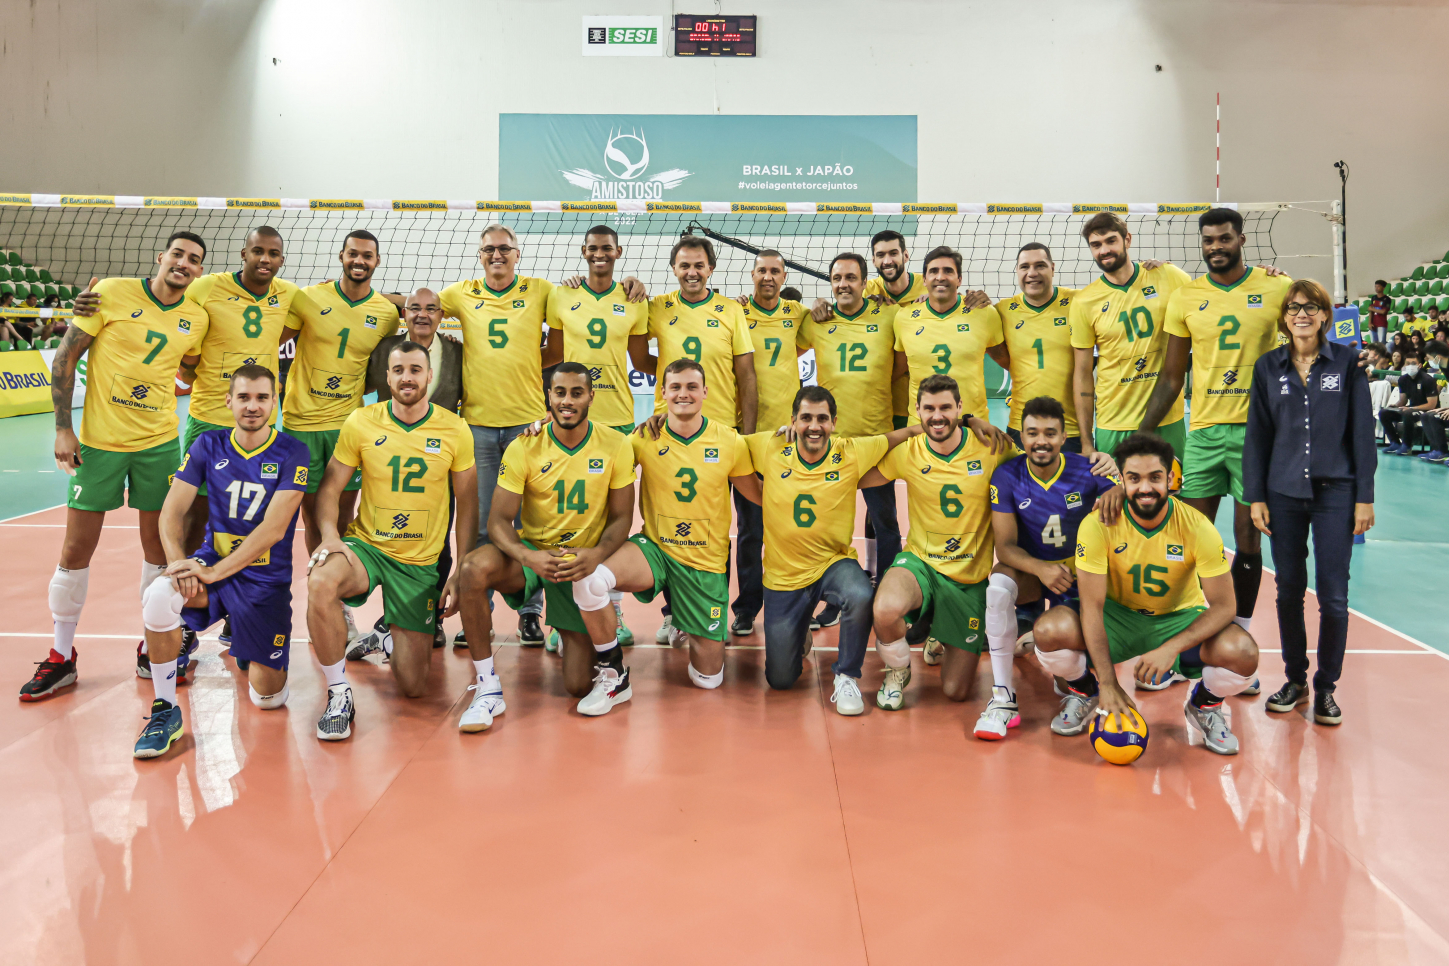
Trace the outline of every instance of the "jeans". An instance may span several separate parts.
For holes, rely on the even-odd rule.
[[[1412,447],[1413,443],[1413,428],[1418,425],[1420,412],[1414,410],[1385,408],[1380,410],[1379,417],[1386,436],[1392,445],[1406,443]]]
[[[1432,451],[1446,453],[1446,422],[1435,416],[1424,414],[1420,420],[1420,427]]]
[[[739,593],[731,607],[737,620],[752,621],[761,610],[763,598],[762,567],[763,531],[762,508],[746,499],[735,489],[733,497],[737,517],[736,568]]]
[[[1314,689],[1332,692],[1341,673],[1348,629],[1348,584],[1354,521],[1354,486],[1351,481],[1314,479],[1312,500],[1287,497],[1269,489],[1266,500],[1270,516],[1270,545],[1277,576],[1277,610],[1282,654],[1288,680],[1301,683],[1307,682],[1308,664],[1304,604],[1307,587],[1306,564],[1310,531],[1313,539],[1315,566],[1315,587],[1319,604],[1320,626]]]
[[[816,583],[793,591],[763,590],[763,601],[767,683],[772,689],[790,689],[802,674],[803,652],[811,617],[821,598],[840,608],[842,615],[839,627],[837,659],[832,666],[832,672],[860,679],[864,655],[872,625],[873,589],[865,572],[854,559],[843,559],[831,565]]]
[[[901,549],[901,537],[897,515],[895,481],[876,487],[861,488],[861,493],[866,506],[868,522],[873,530],[876,543],[876,572],[874,576],[879,580]]]
[[[489,427],[469,424],[474,440],[479,510],[479,532],[477,546],[481,547],[491,542],[487,530],[492,498],[495,491],[503,450],[531,424],[502,427]],[[543,591],[539,590],[517,613],[541,615],[543,607]],[[492,604],[492,589],[488,593],[490,608]]]

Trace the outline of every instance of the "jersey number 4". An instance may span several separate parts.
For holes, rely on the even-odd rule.
[[[1049,545],[1059,548],[1066,544],[1066,538],[1062,528],[1060,514],[1051,514],[1040,534],[1040,541],[1045,545]]]

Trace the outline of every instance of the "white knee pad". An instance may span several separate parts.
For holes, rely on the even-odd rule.
[[[1035,648],[1035,654],[1044,669],[1055,676],[1071,681],[1081,678],[1087,672],[1087,657],[1086,652],[1063,649],[1051,651],[1043,651],[1039,648]]]
[[[145,627],[152,632],[162,632],[174,630],[181,625],[181,613],[185,599],[172,585],[170,578],[158,575],[148,587],[142,597],[142,614]]]
[[[49,586],[49,605],[54,622],[77,624],[87,595],[89,568],[67,570],[57,567]]]
[[[1238,694],[1250,685],[1255,677],[1240,675],[1225,668],[1213,666],[1204,666],[1202,676],[1202,683],[1215,696],[1224,698]]]
[[[608,567],[600,564],[591,575],[573,583],[572,596],[580,611],[591,612],[602,610],[610,606],[609,592],[616,586],[616,577]]]
[[[1015,604],[1018,594],[1018,587],[1015,581],[1007,575],[997,573],[990,575],[988,587],[986,591],[986,609],[985,618],[988,640],[994,646],[999,642],[993,638],[1004,638],[1008,635],[1014,639],[1016,626]]]
[[[265,710],[272,710],[284,707],[289,696],[289,687],[286,682],[280,691],[275,694],[266,696],[259,694],[249,682],[249,696],[252,703],[259,708]]]
[[[905,638],[892,642],[884,642],[877,638],[876,649],[886,666],[892,668],[908,667],[910,663],[910,648]]]
[[[688,675],[691,682],[702,689],[715,689],[721,686],[724,676],[723,668],[717,673],[713,675],[705,675],[700,672],[690,663],[688,667]]]
[[[154,581],[156,577],[160,576],[165,570],[165,565],[158,565],[149,563],[143,559],[142,564],[141,576],[139,589],[143,599],[147,590]]]

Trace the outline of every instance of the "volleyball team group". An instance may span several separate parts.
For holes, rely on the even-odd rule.
[[[519,612],[519,639],[557,653],[578,713],[601,716],[632,697],[622,593],[663,606],[659,640],[689,650],[688,680],[706,690],[724,683],[726,640],[763,629],[766,681],[777,690],[796,685],[818,627],[839,625],[831,701],[841,715],[863,714],[862,668],[872,633],[884,674],[874,698],[878,709],[904,710],[916,645],[953,701],[971,700],[983,653],[993,682],[973,734],[1002,741],[1021,723],[1014,662],[1031,654],[1056,681],[1055,735],[1081,735],[1097,716],[1137,713],[1113,666],[1134,659],[1133,688],[1158,691],[1185,681],[1184,721],[1211,753],[1238,753],[1225,699],[1259,692],[1257,647],[1249,629],[1263,568],[1258,531],[1244,493],[1244,442],[1255,364],[1301,326],[1323,328],[1333,310],[1321,285],[1244,263],[1242,216],[1219,207],[1198,220],[1206,275],[1132,257],[1128,227],[1111,212],[1088,217],[1080,234],[1102,275],[1080,291],[1056,286],[1049,247],[1027,243],[1015,257],[1019,291],[997,302],[963,288],[962,255],[944,246],[913,259],[902,234],[886,230],[829,263],[830,298],[808,306],[782,296],[788,267],[772,249],[754,258],[751,292],[733,299],[709,287],[717,256],[707,238],[683,235],[668,256],[677,287],[652,297],[636,278],[614,278],[626,249],[612,227],[591,227],[580,245],[585,273],[560,283],[519,274],[520,242],[508,226],[489,225],[478,242],[482,276],[397,296],[371,287],[385,256],[375,235],[355,230],[342,241],[337,279],[304,288],[282,279],[284,239],[266,225],[247,234],[239,270],[207,274],[205,240],[185,230],[171,235],[150,278],[92,280],[53,361],[57,461],[70,476],[65,543],[49,591],[55,642],[19,697],[41,701],[78,683],[75,636],[105,515],[125,504],[138,511],[142,552],[137,673],[153,682],[154,698],[134,756],[161,757],[185,731],[176,687],[196,669],[197,634],[217,625],[259,708],[286,706],[293,622],[293,541],[299,514],[309,556],[305,629],[328,685],[316,737],[347,740],[356,714],[348,664],[376,655],[408,698],[424,694],[443,619],[459,613],[476,674],[459,729],[485,731],[507,708],[493,656],[493,610],[500,601]],[[1013,379],[1007,428],[989,422],[983,361],[989,354]],[[636,427],[630,366],[656,381],[654,415]],[[1221,497],[1232,496],[1237,552],[1230,558],[1213,523]],[[350,612],[381,588],[383,620],[359,634]],[[875,550],[863,568],[854,545],[859,491]],[[78,360],[86,354],[87,394],[77,430],[70,407]],[[277,347],[295,338],[296,353],[279,406]],[[178,453],[175,381],[193,387]],[[1267,707],[1286,712],[1306,699],[1288,682]],[[801,386],[797,355],[813,349],[818,385]],[[443,317],[459,321],[462,344],[437,333]],[[1192,365],[1191,431],[1185,426],[1183,388]],[[910,520],[903,540],[896,515],[902,489]],[[739,590],[730,605],[731,557]]]

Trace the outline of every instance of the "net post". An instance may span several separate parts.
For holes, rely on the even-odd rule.
[[[1330,205],[1330,219],[1332,231],[1333,259],[1333,294],[1334,304],[1340,306],[1346,304],[1346,275],[1343,212],[1342,202],[1335,200]]]

